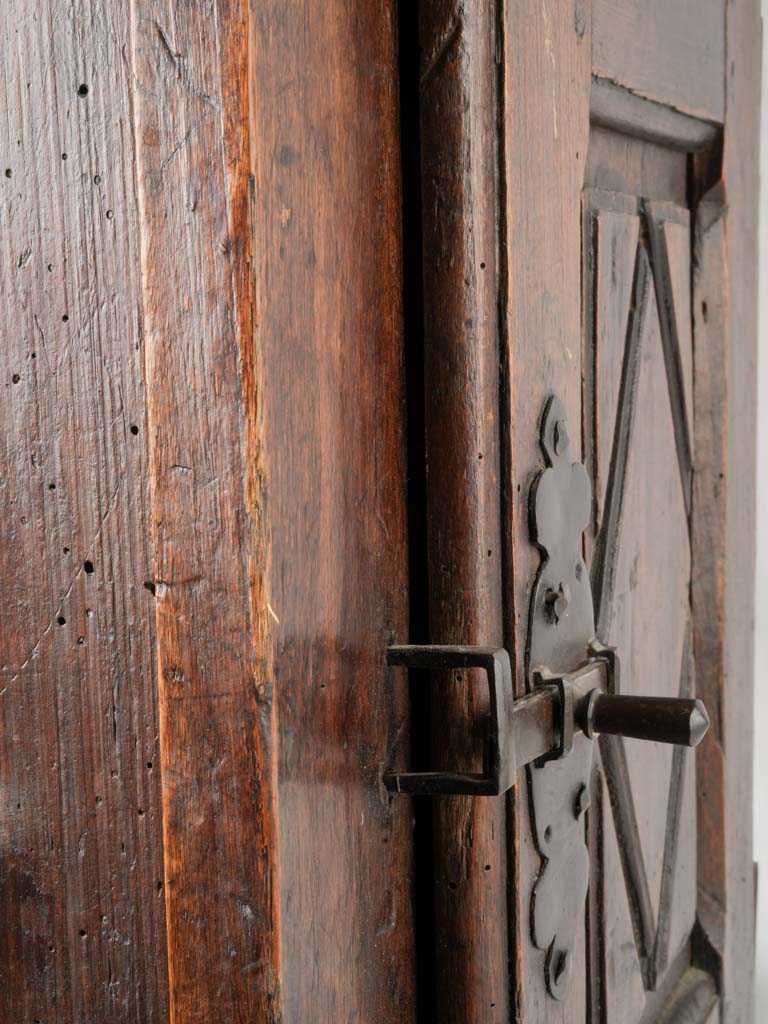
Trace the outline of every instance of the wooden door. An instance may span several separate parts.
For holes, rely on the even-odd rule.
[[[754,900],[750,843],[751,647],[754,430],[756,152],[759,39],[757,5],[622,0],[464,5],[423,1],[421,16],[421,138],[424,245],[429,638],[432,643],[503,644],[513,657],[518,695],[530,688],[529,621],[542,554],[532,540],[528,495],[544,463],[538,438],[544,401],[552,393],[563,400],[572,431],[571,456],[586,465],[594,499],[582,548],[591,577],[597,637],[619,653],[622,693],[703,697],[713,728],[697,752],[617,737],[601,736],[584,828],[590,858],[589,893],[569,957],[567,994],[553,999],[546,980],[547,951],[535,943],[532,895],[548,850],[535,830],[535,795],[523,772],[506,801],[462,796],[436,798],[434,811],[435,1015],[442,1021],[749,1021]],[[440,684],[434,694],[434,755],[445,768],[477,759],[478,731],[465,728],[488,712],[478,692]]]
[[[414,981],[409,807],[387,798],[380,768],[408,741],[404,683],[388,674],[383,651],[408,623],[397,114],[397,28],[393,3],[169,3],[146,0],[103,4],[9,1],[2,16],[2,306],[2,640],[0,703],[0,1019],[31,1024],[134,1024],[412,1019]]]
[[[7,0],[2,27],[0,171],[2,345],[0,735],[0,1019],[31,1024],[356,1021],[365,1024],[749,1022],[753,910],[750,723],[759,24],[756,0],[393,0],[96,4]],[[528,497],[544,462],[539,436],[543,406],[557,394],[571,425],[570,458],[585,465],[594,492],[581,552],[590,571],[597,637],[619,653],[623,693],[703,697],[713,726],[698,752],[602,736],[579,840],[588,855],[589,895],[577,909],[566,991],[553,998],[531,927],[531,898],[542,864],[526,769],[504,796],[407,797],[386,788],[391,768],[475,768],[492,705],[474,671],[411,679],[385,665],[392,643],[487,645],[509,652],[517,697],[530,688],[529,615],[542,554],[531,538]]]

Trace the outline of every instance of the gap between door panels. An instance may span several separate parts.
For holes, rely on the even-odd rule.
[[[419,4],[413,0],[399,0],[398,6],[403,274],[403,342],[406,403],[408,536],[409,540],[409,630],[411,643],[429,643],[425,417],[424,334],[424,299],[423,290],[421,163],[419,87],[420,71]],[[416,957],[417,1019],[420,1024],[428,1024],[436,1019],[433,825],[431,800],[413,799],[413,902]],[[411,766],[416,772],[430,767],[431,701],[427,673],[413,672],[410,680]]]

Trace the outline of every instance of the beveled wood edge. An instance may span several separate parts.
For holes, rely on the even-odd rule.
[[[686,152],[690,152],[708,148],[717,141],[722,127],[718,124],[697,118],[636,94],[608,79],[593,75],[590,96],[590,124]]]
[[[719,1003],[719,998],[713,978],[706,972],[696,967],[689,967],[682,975],[657,1020],[657,1024],[708,1024]]]
[[[732,1024],[753,1019],[754,952],[754,903],[752,843],[752,781],[754,674],[753,636],[756,511],[755,489],[756,445],[755,421],[756,393],[758,262],[758,227],[755,208],[759,192],[759,162],[762,24],[758,0],[743,0],[726,5],[726,107],[722,178],[727,205],[724,221],[727,293],[727,460],[725,530],[723,713],[722,747],[725,753],[725,823],[724,834],[727,893],[725,903],[725,944],[721,988],[724,994],[723,1024]]]

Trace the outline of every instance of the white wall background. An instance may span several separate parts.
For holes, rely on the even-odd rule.
[[[758,389],[759,414],[757,496],[757,544],[755,646],[755,700],[754,855],[759,865],[755,1024],[766,1024],[768,1020],[768,60],[764,33],[761,133],[760,273]],[[762,2],[764,25],[768,24],[768,0]]]

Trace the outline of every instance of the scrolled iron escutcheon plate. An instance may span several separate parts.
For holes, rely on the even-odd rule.
[[[590,659],[595,631],[593,605],[589,574],[582,558],[582,534],[590,519],[591,485],[585,466],[570,461],[567,416],[563,403],[554,395],[548,399],[543,412],[540,444],[547,464],[534,481],[530,494],[531,536],[544,555],[534,586],[529,620],[528,685],[531,691],[552,673],[572,673]],[[528,766],[529,791],[535,843],[543,861],[533,890],[531,908],[531,931],[535,946],[546,952],[545,971],[547,988],[552,997],[562,999],[570,976],[573,946],[588,887],[589,859],[585,843],[583,814],[588,806],[593,755],[593,740],[577,730],[570,748],[559,757]]]

